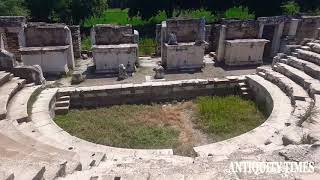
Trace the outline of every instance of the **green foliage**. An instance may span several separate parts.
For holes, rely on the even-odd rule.
[[[183,17],[196,18],[200,18],[204,17],[205,18],[207,23],[212,23],[216,21],[217,20],[217,16],[211,12],[207,10],[203,9],[200,9],[196,10],[188,10],[182,11],[180,15],[178,16]]]
[[[139,45],[139,55],[142,56],[149,56],[155,53],[156,41],[152,38],[142,38],[141,40],[140,38]]]
[[[24,5],[24,0],[1,0],[0,3],[0,16],[25,16],[29,13]]]
[[[225,18],[230,19],[238,19],[242,20],[253,19],[255,18],[255,15],[249,12],[249,11],[248,7],[244,7],[240,6],[239,7],[235,7],[228,9],[225,13]]]
[[[96,24],[114,24],[123,25],[130,24],[134,26],[142,26],[148,24],[154,24],[159,23],[167,18],[164,12],[161,12],[148,20],[143,20],[139,17],[135,16],[136,17],[129,17],[128,13],[128,9],[122,9],[124,10],[118,9],[108,9],[100,16],[94,16],[87,19],[83,22],[84,27],[91,27]]]
[[[289,2],[285,2],[281,7],[284,14],[289,15],[296,15],[300,12],[300,8],[299,4],[293,1],[287,1]]]
[[[89,36],[87,36],[81,39],[81,49],[84,50],[91,50],[92,43],[91,42],[91,37]]]
[[[107,5],[106,0],[25,0],[28,8],[29,8],[32,20],[38,21],[53,22],[62,22],[70,24],[78,24],[84,19],[94,15],[99,15],[106,9]]]
[[[195,122],[199,128],[210,134],[213,134],[216,138],[220,139],[224,139],[236,136],[246,132],[256,127],[264,122],[265,118],[263,114],[258,107],[253,101],[245,100],[237,96],[230,96],[226,97],[201,97],[197,99],[196,103],[198,107],[199,111],[199,120]]]
[[[96,143],[112,146],[126,148],[172,148],[177,144],[178,140],[179,132],[171,127],[167,127],[164,125],[156,125],[144,122],[140,122],[133,117],[135,117],[144,110],[153,108],[149,106],[139,105],[124,105],[120,106],[113,106],[109,108],[103,108],[87,110],[72,110],[67,115],[61,116],[57,116],[54,121],[61,127],[71,134],[83,139]]]

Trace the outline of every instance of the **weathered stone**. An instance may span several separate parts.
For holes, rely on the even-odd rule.
[[[303,129],[299,127],[288,127],[290,128],[286,129],[282,138],[283,144],[284,146],[291,145],[296,145],[303,144],[304,142],[305,135],[306,135]]]
[[[0,49],[0,70],[11,70],[16,65],[16,61],[14,56],[15,55],[3,49]]]
[[[118,68],[121,63],[127,67],[127,71],[131,73],[135,71],[135,66],[138,61],[138,45],[136,41],[137,35],[135,35],[131,25],[126,26],[106,25],[97,25],[92,28],[91,33],[92,40],[93,44],[92,51],[93,49],[93,57],[96,68],[96,72],[101,73],[114,73],[118,72]]]
[[[177,45],[178,43],[176,36],[174,33],[170,33],[168,37],[168,45]]]
[[[123,80],[128,78],[128,76],[126,68],[123,64],[120,64],[118,70],[118,80]]]
[[[238,39],[236,40],[226,40],[225,49],[225,64],[232,66],[233,65],[237,66],[238,65],[247,65],[262,64],[263,55],[265,44],[269,42],[268,40],[260,39]]]
[[[155,75],[154,78],[157,79],[164,79],[165,70],[164,69],[161,65],[158,66],[153,69],[155,71]]]
[[[24,30],[26,39],[25,40],[25,46],[19,49],[22,55],[22,60],[25,65],[40,65],[42,69],[45,73],[59,74],[61,73],[66,74],[70,69],[74,69],[75,65],[74,60],[73,45],[71,31],[66,25],[62,24],[31,23],[29,23]]]
[[[28,66],[22,65],[24,66],[16,66],[13,70],[12,68],[12,73],[16,76],[20,77],[24,79],[26,79],[27,83],[34,83],[37,85],[45,85],[46,81],[46,79],[44,78],[42,70],[40,66],[38,65]]]

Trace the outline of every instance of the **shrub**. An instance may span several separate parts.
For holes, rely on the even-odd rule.
[[[91,50],[91,40],[90,36],[85,36],[87,37],[82,38],[81,42],[81,46],[82,50]]]
[[[235,7],[228,9],[225,13],[225,18],[230,19],[238,19],[242,20],[253,19],[255,18],[255,15],[249,12],[249,11],[248,7],[244,7],[240,6],[239,7]]]
[[[300,8],[299,4],[293,1],[289,1],[285,3],[281,6],[281,7],[284,14],[289,15],[295,15],[299,13],[300,12]]]
[[[142,56],[149,56],[155,53],[155,51],[156,43],[154,39],[150,38],[142,38],[141,40],[140,38],[139,45],[139,55]]]

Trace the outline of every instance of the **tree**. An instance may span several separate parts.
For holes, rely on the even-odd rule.
[[[56,0],[26,0],[26,2],[27,6],[30,11],[30,15],[32,20],[35,21],[51,22],[52,20],[53,11],[56,6],[56,4],[59,2]]]
[[[33,21],[56,22],[63,22],[69,24],[79,24],[83,20],[88,17],[96,15],[100,15],[107,7],[107,0],[26,0],[29,9],[31,13],[31,18]]]
[[[0,3],[0,16],[26,16],[27,14],[27,10],[24,4],[24,0],[1,0]]]

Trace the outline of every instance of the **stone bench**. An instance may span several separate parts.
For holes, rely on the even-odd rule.
[[[320,93],[320,84],[319,80],[313,78],[302,71],[300,71],[300,70],[285,64],[281,63],[276,63],[276,65],[274,65],[273,70],[274,70],[286,76],[306,89],[311,95]]]
[[[310,98],[307,92],[299,85],[287,77],[279,73],[274,71],[271,69],[261,68],[257,68],[257,72],[263,72],[267,75],[264,78],[270,81],[275,84],[284,92],[290,97],[293,104],[295,104],[296,99],[297,100],[301,100],[304,101],[309,98]]]
[[[75,137],[69,135],[69,133],[67,137],[65,131],[56,125],[52,119],[53,114],[55,113],[51,111],[54,109],[55,100],[55,96],[58,89],[46,89],[39,95],[37,101],[34,103],[31,118],[33,125],[33,129],[36,129],[38,133],[38,137],[34,132],[33,137],[43,143],[50,142],[50,145],[54,146],[54,147],[72,151],[77,153],[79,155],[81,164],[82,164],[84,169],[88,169],[92,166],[96,166],[104,159],[105,155],[103,152],[95,151],[95,149],[90,147],[82,148],[77,147]]]
[[[17,78],[13,78],[12,80],[8,82],[1,86],[0,87],[0,120],[5,118],[7,113],[7,106],[9,102],[9,101],[14,94],[22,88],[23,88],[24,84],[25,84],[25,80]]]
[[[318,65],[320,65],[320,54],[313,52],[300,49],[298,49],[297,48],[296,53],[298,53],[297,57],[304,60],[309,61]]]
[[[13,121],[8,119],[0,122],[0,128],[1,132],[9,138],[17,142],[18,143],[25,145],[27,147],[36,149],[38,151],[45,152],[54,156],[51,158],[62,162],[67,162],[66,165],[66,169],[65,169],[67,174],[72,173],[77,170],[81,170],[81,164],[78,159],[79,159],[78,155],[76,153],[65,150],[59,149],[49,145],[40,142],[24,134],[15,126]]]
[[[28,103],[32,96],[34,94],[38,91],[40,90],[41,86],[33,86],[29,87],[26,87],[21,90],[15,94],[15,95],[10,101],[7,108],[7,117],[8,119],[17,121],[19,123],[26,122],[30,121],[28,113]]]
[[[138,45],[136,44],[121,44],[117,45],[93,45],[92,47],[93,57],[94,63],[96,67],[96,72],[105,73],[118,73],[120,63],[121,64],[123,64],[127,69],[127,71],[131,73],[135,71],[135,66],[138,60]]]
[[[0,86],[2,86],[2,85],[10,80],[12,76],[11,74],[3,71],[0,71]]]
[[[0,134],[0,152],[1,156],[0,159],[1,165],[6,166],[10,166],[10,161],[16,162],[11,166],[19,166],[20,163],[25,165],[30,164],[30,166],[35,166],[35,171],[41,171],[43,167],[46,167],[44,177],[46,179],[53,179],[56,177],[65,176],[65,167],[66,163],[65,161],[61,161],[54,159],[54,155],[51,155],[46,152],[39,151],[33,148],[28,147],[23,144],[18,143],[9,138],[1,133]]]
[[[288,56],[286,63],[287,64],[298,69],[303,71],[310,76],[319,80],[320,80],[320,66],[317,65],[311,62],[303,60],[293,56]]]
[[[65,74],[69,71],[68,66],[68,59],[70,55],[70,47],[71,46],[67,45],[66,46],[62,46],[40,47],[25,47],[18,49],[21,53],[21,57],[24,64],[32,66],[33,65],[40,65],[44,73],[55,74],[61,74],[59,73]]]

